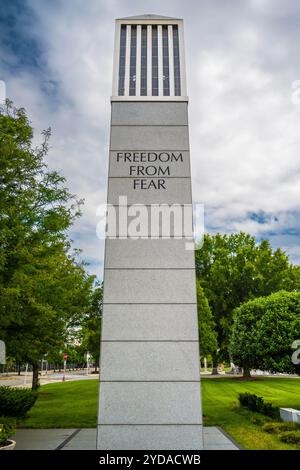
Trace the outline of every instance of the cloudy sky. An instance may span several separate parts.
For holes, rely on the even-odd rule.
[[[35,130],[35,139],[38,143],[40,131],[51,125],[53,133],[48,161],[50,167],[61,171],[67,178],[70,190],[85,199],[83,215],[73,228],[71,235],[76,247],[83,249],[83,258],[90,263],[89,270],[102,278],[103,243],[96,238],[96,206],[105,200],[106,191],[114,22],[115,17],[151,13],[184,18],[186,43],[193,189],[194,200],[205,203],[206,232],[234,232],[242,230],[254,234],[258,239],[269,238],[274,247],[282,246],[294,262],[300,263],[300,212],[299,205],[300,183],[300,91],[300,1],[293,0],[148,0],[146,9],[136,0],[0,0],[0,79],[5,81],[7,95],[15,104],[26,108]]]

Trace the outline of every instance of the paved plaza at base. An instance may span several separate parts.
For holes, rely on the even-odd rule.
[[[71,429],[19,429],[13,439],[17,441],[16,450],[96,450],[96,434],[97,430],[94,428],[88,429]],[[204,450],[239,450],[238,446],[220,429],[216,427],[204,427]],[[153,450],[144,448],[143,450]]]

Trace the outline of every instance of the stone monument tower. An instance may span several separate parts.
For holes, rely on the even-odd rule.
[[[100,367],[100,390],[97,445],[99,450],[134,449],[146,450],[199,449],[203,447],[198,333],[194,253],[192,246],[192,212],[188,120],[188,100],[186,90],[183,20],[155,15],[143,15],[116,20],[113,83],[111,102],[111,128],[108,185],[108,202],[117,221],[115,225],[108,215],[108,224],[114,225],[116,233],[112,234],[109,226],[105,246],[104,289]]]

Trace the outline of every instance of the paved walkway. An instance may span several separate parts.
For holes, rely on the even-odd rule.
[[[32,381],[32,374],[30,371],[25,378],[24,372],[19,376],[13,373],[5,374],[0,374],[0,386],[4,386],[23,387],[30,388]],[[91,373],[87,374],[86,371],[80,370],[82,371],[67,371],[65,375],[65,381],[84,380],[95,379],[99,379],[99,375]],[[39,378],[40,384],[43,385],[50,383],[58,382],[62,382],[63,378],[63,372],[50,372],[50,371],[46,374],[40,375]]]
[[[96,450],[96,428],[89,429],[19,429],[13,439],[17,441],[16,450]],[[216,427],[204,427],[204,446],[205,450],[238,450],[238,446],[220,429]]]

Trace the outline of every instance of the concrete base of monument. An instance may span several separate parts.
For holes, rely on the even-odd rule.
[[[16,450],[96,450],[97,429],[19,429],[13,439],[17,441]],[[239,450],[239,446],[225,433],[220,428],[214,427],[203,427],[204,446],[203,450]],[[137,450],[153,450],[151,447]],[[179,444],[177,450],[183,450]],[[190,449],[197,450],[191,446]]]
[[[99,425],[98,430],[98,440],[97,447],[99,451],[106,450],[170,450],[179,449],[184,450],[203,449],[202,425],[178,424],[151,424],[141,425],[137,424],[131,425],[122,425],[114,424],[112,425]]]

